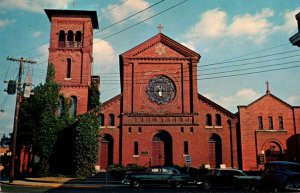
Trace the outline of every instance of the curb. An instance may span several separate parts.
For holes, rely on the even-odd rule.
[[[1,181],[1,184],[10,185],[25,186],[40,187],[59,188],[94,188],[113,187],[125,187],[125,185],[119,184],[75,184],[57,183],[46,182],[40,183],[42,182],[36,182],[19,180],[15,180],[13,183],[9,183],[9,181]]]

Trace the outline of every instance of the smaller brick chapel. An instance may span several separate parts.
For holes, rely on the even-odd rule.
[[[99,114],[99,120],[101,124],[99,131],[99,149],[97,169],[105,169],[112,164],[136,164],[144,166],[157,165],[188,165],[198,168],[202,165],[208,165],[212,167],[233,167],[248,170],[258,170],[262,168],[265,161],[280,160],[300,160],[300,136],[300,107],[295,107],[290,105],[273,95],[268,88],[265,95],[248,105],[238,107],[238,112],[234,114],[209,99],[198,93],[197,72],[197,65],[201,65],[200,60],[200,55],[165,35],[160,30],[158,34],[124,53],[119,56],[119,64],[121,93],[102,104]],[[99,28],[96,11],[60,10],[45,10],[51,24],[49,60],[54,65],[56,72],[55,80],[62,85],[61,92],[65,98],[60,101],[70,100],[73,114],[78,115],[85,113],[89,110],[89,90],[91,83],[95,78],[91,73],[92,65],[92,51],[93,29]]]

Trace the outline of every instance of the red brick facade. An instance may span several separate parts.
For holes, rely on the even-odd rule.
[[[266,95],[263,96],[247,106],[239,106],[240,135],[241,137],[241,164],[244,170],[254,170],[261,169],[263,166],[259,159],[260,158],[265,160],[263,161],[282,160],[300,160],[299,153],[300,149],[299,138],[299,129],[300,107],[293,107],[281,100],[267,91]]]
[[[141,44],[120,55],[120,66],[121,94],[103,103],[99,115],[100,126],[99,131],[99,142],[98,169],[106,169],[108,165],[120,163],[124,165],[130,164],[147,165],[189,165],[197,168],[204,164],[213,167],[219,167],[223,164],[230,167],[240,168],[246,170],[260,170],[262,162],[274,160],[300,160],[299,154],[300,146],[299,136],[300,120],[300,107],[293,107],[273,95],[269,91],[259,99],[247,106],[239,106],[238,114],[233,114],[227,110],[198,93],[197,76],[197,65],[201,56],[161,33],[160,33]],[[49,62],[53,64],[56,71],[55,80],[62,85],[61,92],[65,98],[77,97],[76,114],[80,115],[88,111],[89,91],[91,79],[93,29],[98,28],[96,12],[87,11],[45,10],[51,22],[51,27],[49,55]]]
[[[104,121],[100,131],[102,138],[107,139],[100,143],[99,165],[101,169],[105,169],[105,164],[120,163],[124,165],[133,163],[140,165],[187,165],[187,157],[191,158],[190,166],[197,167],[207,163],[213,167],[224,165],[238,168],[236,116],[198,93],[197,82],[197,64],[200,58],[198,54],[179,44],[161,33],[126,52],[120,56],[121,85],[122,94],[104,103],[101,110]],[[167,80],[166,85],[173,84],[175,91],[172,99],[159,101],[160,97],[154,98],[149,97],[149,87],[154,83],[153,93],[157,87],[156,81]],[[114,115],[114,127],[110,122],[110,113]],[[207,113],[211,118],[211,123],[207,123]],[[102,162],[103,158],[110,160],[112,162]],[[107,146],[104,150],[100,145]],[[114,144],[109,148],[107,144]],[[163,89],[168,90],[162,84]]]

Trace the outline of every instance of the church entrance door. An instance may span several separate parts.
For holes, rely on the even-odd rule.
[[[222,165],[222,147],[221,140],[220,136],[216,134],[212,134],[212,135],[209,140],[209,163],[211,168],[221,167],[220,166],[221,163]]]
[[[154,166],[161,166],[166,165],[164,166],[169,166],[173,164],[173,159],[172,161],[173,156],[172,149],[172,138],[169,133],[166,132],[166,131],[162,131],[154,135],[154,136],[152,140],[152,153],[151,157],[152,157],[151,161],[151,165]]]
[[[101,139],[100,144],[100,168],[103,169],[107,169],[109,165],[113,164],[113,139],[110,135],[106,135]]]

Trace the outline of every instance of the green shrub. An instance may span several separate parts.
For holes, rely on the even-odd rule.
[[[116,165],[110,165],[107,170],[115,179],[120,180],[124,178],[127,170],[126,169],[123,165],[119,164],[114,164]]]

